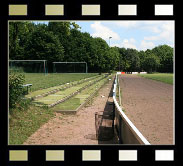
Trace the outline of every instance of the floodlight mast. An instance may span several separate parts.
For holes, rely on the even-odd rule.
[[[109,37],[109,48],[110,46],[110,39],[113,37]]]

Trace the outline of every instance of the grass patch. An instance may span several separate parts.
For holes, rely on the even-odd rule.
[[[163,82],[169,84],[173,85],[173,74],[167,73],[156,73],[154,74],[139,74],[139,76],[150,79]]]
[[[64,102],[57,105],[52,108],[53,111],[57,111],[64,110],[62,111],[69,110],[75,110],[82,104],[86,101],[88,97],[96,91],[98,91],[99,88],[105,83],[106,79],[107,79],[109,78],[105,78],[101,80],[100,81],[95,83],[95,84],[80,92],[80,93]]]
[[[64,102],[53,107],[52,109],[55,111],[58,110],[56,111],[63,110],[74,110],[79,106],[81,102],[79,98],[71,98],[71,99]]]
[[[75,81],[70,82],[70,84],[63,84],[59,85],[44,89],[38,90],[32,92],[32,91],[28,93],[30,94],[26,95],[27,98],[34,97],[38,95],[40,95],[54,90],[59,89],[61,90],[66,88],[70,88],[70,86],[75,86],[80,83],[84,82],[88,82],[88,81],[96,78],[100,76],[98,75],[94,75],[96,76],[93,76],[86,78]]]
[[[100,79],[100,77],[98,78],[96,78],[88,82],[88,81],[82,83],[76,86],[70,87],[70,88],[59,91],[51,95],[45,96],[47,97],[40,98],[35,100],[35,102],[46,104],[50,104],[55,103],[55,102],[64,98],[74,93],[78,90],[87,85],[88,85],[93,82]]]
[[[89,73],[71,74],[55,73],[49,74],[45,76],[44,74],[40,73],[24,73],[25,77],[25,84],[33,84],[32,88],[32,91],[34,91],[51,87],[67,83],[69,82],[78,81],[85,78],[91,77],[99,74],[95,73]]]
[[[37,107],[30,102],[32,101],[27,100],[23,100],[17,105],[16,109],[12,110],[10,110],[9,119],[9,144],[12,145],[16,145],[23,144],[27,139],[29,137],[36,131],[45,123],[54,116],[54,113],[49,109],[45,107]]]

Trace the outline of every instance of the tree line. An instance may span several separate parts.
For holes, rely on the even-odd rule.
[[[24,21],[26,22],[9,22],[9,58],[12,60],[47,60],[49,72],[52,72],[52,62],[60,61],[61,62],[87,62],[88,66],[88,72],[110,72],[114,70],[127,71],[133,71],[162,72],[173,72],[173,48],[167,45],[161,45],[156,47],[152,49],[148,49],[145,51],[139,51],[135,49],[128,48],[110,47],[109,46],[106,41],[99,37],[93,38],[89,33],[80,31],[81,27],[74,22],[48,22],[48,24],[37,24],[33,22]]]

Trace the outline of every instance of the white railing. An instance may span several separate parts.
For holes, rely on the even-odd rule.
[[[150,144],[146,139],[135,126],[129,119],[122,110],[122,109],[119,105],[116,99],[116,90],[118,82],[117,80],[118,78],[118,74],[117,72],[115,79],[113,88],[113,92],[114,110],[114,124],[115,124],[119,139],[119,143],[126,144],[139,144],[150,145]]]

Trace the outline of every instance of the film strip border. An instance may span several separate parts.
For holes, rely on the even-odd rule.
[[[101,162],[104,161],[108,161],[107,157],[110,153],[111,155],[111,156],[110,160],[114,162],[132,161],[136,162],[145,161],[143,153],[142,153],[138,150],[129,149],[127,150],[111,150],[112,154],[109,150],[77,150],[73,150],[74,153],[78,152],[77,153],[74,157],[71,155],[71,149],[70,151],[66,150],[43,150],[39,152],[39,162],[43,162],[42,163],[51,161],[51,163],[58,162],[62,162],[73,161],[76,159],[75,157],[78,157],[76,161],[85,162],[90,161],[88,162],[95,161]],[[29,162],[29,160],[35,160],[33,155],[34,151],[30,150],[9,150],[9,155],[8,153],[9,159],[9,163],[14,163]],[[173,162],[175,153],[174,150],[153,150],[155,151],[149,153],[149,162],[152,161],[153,162],[166,161]],[[153,155],[151,154],[150,153],[153,153]]]
[[[131,5],[123,4],[125,5],[122,4],[118,5],[118,16],[136,16],[137,14],[137,5],[135,4],[129,4]],[[24,16],[28,15],[28,5],[24,4],[19,5],[15,4],[10,4],[9,7],[9,16],[17,16],[19,15]],[[101,6],[97,4],[95,5],[89,4],[91,5],[82,5],[81,8],[81,15],[84,16],[100,16],[101,10],[100,12],[100,8]],[[45,15],[48,16],[63,16],[64,14],[64,6],[63,4],[57,5],[45,5]],[[169,16],[173,16],[173,5],[164,5],[160,4],[162,5],[155,5],[154,8],[155,9],[154,14],[156,16],[163,16],[167,15]]]
[[[152,18],[157,19],[162,18],[173,19],[175,15],[175,8],[174,1],[169,1],[162,3],[157,2],[157,1],[153,3],[148,1],[144,3],[144,2],[131,1],[130,3],[121,1],[121,4],[116,0],[107,4],[103,3],[98,3],[94,0],[94,2],[89,1],[88,4],[86,1],[78,2],[61,1],[45,1],[45,3],[35,2],[33,4],[31,0],[23,1],[12,1],[14,0],[8,2],[8,9],[6,14],[12,19],[16,18],[27,19],[27,17],[38,19],[44,18],[47,19],[53,19],[59,17],[60,19],[64,18],[73,19],[87,19],[91,18],[98,19],[136,19]],[[171,162],[176,161],[176,150],[173,150],[172,146],[163,148],[153,147],[149,148],[148,146],[136,148],[127,146],[125,151],[125,146],[120,148],[120,147],[94,147],[77,147],[59,148],[59,147],[51,149],[50,146],[46,151],[44,147],[37,147],[35,146],[30,148],[17,146],[19,147],[9,147],[6,154],[8,163],[7,165],[33,165],[30,163],[41,163],[41,165],[54,165],[55,162],[59,164],[65,162],[88,162],[96,161],[101,163],[105,161],[107,163],[109,160],[117,165],[118,163],[125,162],[143,162],[144,160],[148,162],[160,162],[165,161]],[[111,158],[106,158],[110,155],[108,154],[112,154]],[[147,158],[143,158],[145,153],[146,153]]]
[[[51,2],[53,3],[47,1],[44,3],[33,3],[30,1],[24,3],[22,2],[18,2],[20,3],[13,1],[8,3],[8,16],[12,17],[19,16],[30,17],[34,16],[43,18],[54,19],[54,17],[73,19],[86,19],[91,17],[96,19],[100,18],[111,19],[132,18],[156,18],[156,19],[163,17],[174,18],[175,14],[175,4],[172,2],[167,3],[149,2],[142,3],[136,2],[131,3],[123,2],[119,2],[115,0],[112,4],[107,3],[103,3],[105,2],[98,3],[94,1],[93,3],[88,3],[84,1],[82,2],[75,3],[71,2],[69,6],[69,0],[68,2],[60,1],[56,3]]]

